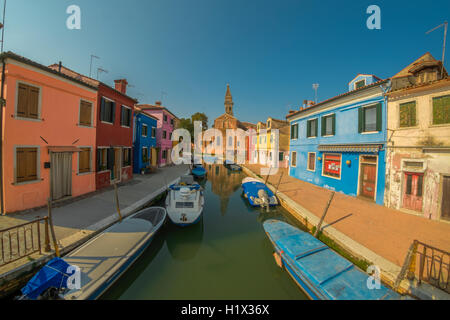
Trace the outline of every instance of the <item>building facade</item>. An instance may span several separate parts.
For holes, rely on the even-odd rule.
[[[258,157],[255,161],[259,161],[259,163],[270,167],[287,168],[289,165],[288,157],[289,153],[290,133],[290,127],[288,121],[276,119],[269,116],[265,123],[259,122],[257,126],[257,135],[258,151],[253,154]],[[278,137],[278,143],[275,142]],[[275,133],[277,129],[278,134]]]
[[[155,151],[155,155],[151,155],[151,157],[155,156],[158,160],[158,166],[163,167],[172,164],[171,155],[173,147],[172,136],[172,132],[175,130],[178,119],[173,113],[169,111],[166,107],[162,106],[160,101],[156,101],[154,105],[143,104],[138,106],[142,111],[152,116],[157,119],[157,130],[156,134],[157,148]]]
[[[388,89],[389,80],[378,80],[376,76],[359,75],[348,84],[352,90],[317,104],[303,107],[296,111],[291,111],[287,118],[290,123],[290,161],[289,174],[294,177],[332,190],[354,196],[360,196],[380,204],[384,203],[385,165],[386,118],[386,100],[385,93]]]
[[[101,189],[110,186],[114,183],[124,182],[132,179],[133,170],[132,167],[132,149],[133,129],[132,125],[134,105],[138,102],[133,98],[129,97],[126,93],[128,83],[126,79],[115,80],[115,88],[111,87],[106,84],[78,73],[60,64],[54,64],[48,67],[89,84],[97,88],[96,127],[96,157],[97,161],[95,166],[96,174],[96,189]]]
[[[10,213],[46,205],[48,199],[54,201],[78,196],[95,190],[95,164],[96,158],[95,149],[97,120],[95,116],[97,109],[97,91],[96,87],[10,52],[1,55],[5,62],[5,81],[2,85],[3,98],[6,102],[2,110],[3,115],[2,124],[2,212]]]
[[[156,138],[157,124],[158,119],[136,108],[134,116],[133,150],[133,173],[141,173],[150,167],[156,167],[158,159],[156,150],[157,146]]]
[[[422,216],[428,219],[450,221],[450,78],[440,62],[427,53],[395,75],[392,79],[392,89],[388,96],[388,133],[385,202],[386,206]]]

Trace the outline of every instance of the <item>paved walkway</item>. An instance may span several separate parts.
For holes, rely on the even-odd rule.
[[[110,188],[107,190],[94,193],[82,199],[74,201],[61,207],[53,208],[52,213],[56,236],[61,247],[67,247],[73,244],[100,229],[113,223],[118,220],[114,194],[114,189]],[[122,214],[124,217],[134,212],[149,203],[154,196],[166,189],[166,186],[188,171],[188,165],[182,165],[158,169],[156,173],[148,175],[134,175],[134,179],[118,188],[119,201]],[[22,224],[40,217],[47,216],[47,208],[37,210],[25,213],[14,214],[6,216],[0,216],[0,230],[13,226]],[[27,258],[22,258],[16,262],[0,267],[0,275],[17,268],[31,260]],[[33,259],[38,259],[40,256],[33,256]]]
[[[435,221],[378,205],[372,202],[338,193],[336,193],[322,227],[331,226],[355,241],[398,266],[402,266],[412,240],[417,240],[446,251],[450,251],[450,223]],[[276,187],[280,179],[280,174],[284,173],[278,190],[316,216],[320,218],[331,195],[331,191],[289,176],[287,169],[279,169],[278,174],[270,176],[268,182]],[[246,165],[246,167],[260,176],[261,165]]]

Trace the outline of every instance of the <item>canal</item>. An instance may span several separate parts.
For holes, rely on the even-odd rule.
[[[277,266],[273,257],[273,247],[264,232],[262,223],[267,219],[274,218],[296,223],[286,210],[279,207],[268,212],[250,207],[242,195],[241,182],[245,174],[231,172],[222,165],[206,165],[208,176],[207,180],[201,183],[205,190],[205,204],[202,220],[196,225],[185,228],[176,227],[168,221],[155,238],[150,246],[129,270],[103,295],[102,299],[281,299],[307,299],[288,274]]]

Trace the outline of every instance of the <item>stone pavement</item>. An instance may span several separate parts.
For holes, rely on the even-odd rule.
[[[446,251],[450,251],[450,223],[443,221],[433,221],[417,215],[408,214],[401,211],[388,208],[363,199],[353,197],[340,193],[336,193],[327,214],[322,226],[324,232],[335,231],[335,240],[343,240],[337,242],[343,242],[361,253],[360,257],[364,257],[372,263],[388,265],[385,269],[390,269],[393,275],[398,272],[403,264],[409,248],[413,240],[418,240],[427,244]],[[283,174],[278,190],[291,204],[304,214],[313,225],[317,224],[331,195],[331,191],[289,176],[288,169],[279,169],[277,174],[269,176],[268,183],[276,188],[280,180],[280,175]],[[260,170],[263,166],[248,164],[244,166],[253,173],[261,176]]]
[[[60,247],[67,248],[85,241],[97,231],[102,229],[116,222],[118,218],[113,188],[108,188],[107,190],[94,193],[75,201],[52,209],[53,222],[55,227],[55,231]],[[168,184],[172,183],[182,175],[187,173],[189,169],[187,165],[174,166],[161,168],[155,173],[148,175],[134,175],[133,180],[118,187],[118,191],[121,213],[123,217],[135,212],[145,206],[158,195],[166,190]],[[34,220],[38,217],[42,217],[47,216],[47,208],[43,208],[35,211],[4,216],[0,216],[0,230]],[[41,256],[36,254],[28,258],[23,258],[0,268],[0,278],[6,273],[10,272],[31,261],[34,261],[46,255]]]

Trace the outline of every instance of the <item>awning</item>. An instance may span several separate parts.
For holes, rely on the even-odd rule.
[[[353,144],[351,145],[319,145],[318,150],[324,152],[347,152],[368,153],[377,153],[383,148],[383,144]]]
[[[81,149],[77,148],[79,147],[71,146],[49,146],[48,149],[49,152],[59,153],[68,152],[81,152]]]

